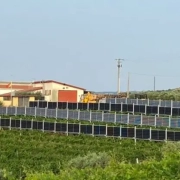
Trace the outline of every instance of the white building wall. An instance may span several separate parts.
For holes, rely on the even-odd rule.
[[[45,100],[48,101],[58,101],[58,90],[77,90],[77,99],[79,103],[82,94],[84,94],[84,91],[80,89],[74,88],[69,86],[63,85],[56,83],[50,82],[52,83],[44,83],[34,84],[33,87],[43,87],[42,93],[45,94],[46,89],[47,90],[51,90],[51,95],[45,95]]]
[[[52,90],[53,88],[53,83],[39,83],[37,84],[33,84],[33,87],[44,87],[45,90]]]
[[[84,91],[83,90],[68,86],[55,83],[53,83],[53,89],[60,90],[77,90],[77,100],[79,103],[82,94],[84,94]],[[58,90],[57,92],[57,102],[58,100]]]
[[[9,93],[12,91],[8,89],[0,89],[0,96],[2,94]]]
[[[82,94],[84,94],[84,91],[80,89],[75,88],[61,84],[51,82],[49,83],[43,83],[33,84],[29,83],[30,86],[32,85],[34,87],[40,87],[44,88],[41,90],[37,90],[39,91],[46,96],[45,97],[46,102],[47,101],[58,101],[58,90],[77,90],[77,99],[79,103]],[[0,88],[0,94],[10,93],[11,92],[11,88]],[[16,84],[14,81],[14,84],[19,85],[27,85],[28,83],[20,83],[16,82]],[[51,94],[49,95],[45,95],[45,93],[46,90],[51,90]],[[18,91],[23,89],[12,89],[12,91]],[[33,91],[36,92],[38,91]]]
[[[11,88],[9,89],[0,89],[0,95],[3,94],[7,93],[11,93]],[[22,90],[20,89],[12,89],[12,92]]]
[[[54,83],[39,83],[37,84],[33,84],[33,87],[42,87],[43,89],[41,91],[42,94],[44,94],[46,102],[47,101],[52,101],[52,95],[46,95],[45,94],[46,89],[47,90],[51,90],[51,94],[52,94],[52,87],[53,89],[52,84]]]

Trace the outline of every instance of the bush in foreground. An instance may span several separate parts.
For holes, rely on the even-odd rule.
[[[179,152],[180,148],[180,143],[174,142],[176,143],[167,142],[169,143],[142,141],[137,141],[136,146],[132,140],[124,140],[109,138],[96,138],[88,136],[60,136],[56,134],[51,134],[32,131],[0,131],[0,138],[1,143],[0,152],[0,169],[6,169],[7,171],[2,170],[2,175],[0,180],[13,180],[18,179],[25,180],[62,180],[85,179],[89,180],[96,179],[122,179],[126,180],[131,179],[175,179],[179,178],[180,172],[179,173],[180,156]],[[139,164],[136,164],[136,158],[139,158]],[[11,172],[14,178],[10,177],[11,174],[7,172]]]
[[[109,162],[110,160],[110,156],[105,152],[101,152],[103,153],[90,153],[85,156],[81,157],[82,156],[79,156],[69,161],[67,165],[67,168],[71,168],[84,169],[89,167],[90,168],[94,168],[98,167],[105,168]]]
[[[86,179],[87,180],[107,180],[111,179],[116,180],[141,180],[148,179],[155,180],[159,179],[164,180],[180,180],[180,155],[179,151],[180,147],[180,143],[167,143],[162,147],[163,153],[163,157],[161,161],[158,161],[154,159],[146,160],[138,164],[134,164],[125,162],[119,162],[111,157],[111,162],[106,164],[104,167],[100,165],[95,167],[91,166],[91,162],[86,166],[81,166],[77,163],[74,164],[75,160],[78,160],[78,158],[87,163],[86,160],[91,156],[99,158],[98,154],[94,155],[89,155],[85,158],[86,157],[79,157],[73,160],[68,163],[69,168],[64,169],[60,174],[55,176],[51,173],[40,174],[40,173],[29,175],[25,180],[47,180],[45,179],[54,180],[82,180]],[[105,154],[101,156],[102,158]]]
[[[116,180],[122,179],[120,180],[145,180],[143,179],[155,180],[159,179],[164,180],[179,180],[180,178],[180,159],[179,161],[180,156],[178,155],[177,155],[173,157],[170,156],[162,159],[163,160],[159,162],[155,160],[153,160],[145,161],[139,164],[133,165],[133,164],[121,162],[121,163],[116,162],[112,162],[111,164],[104,168],[98,167],[100,168],[90,168],[88,167],[84,169],[79,169],[75,168],[63,170],[60,175],[53,175],[52,173],[38,174],[30,175],[25,179],[28,180],[81,180],[107,180],[111,179]]]

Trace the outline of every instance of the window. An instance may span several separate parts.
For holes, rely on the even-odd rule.
[[[9,96],[5,97],[3,97],[3,100],[6,101],[10,101],[11,99],[11,97]]]
[[[51,95],[51,90],[45,90],[45,95],[48,96],[46,95]]]

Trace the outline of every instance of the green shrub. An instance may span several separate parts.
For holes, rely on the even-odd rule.
[[[179,180],[180,178],[180,170],[179,166],[180,162],[180,156],[176,155],[173,157],[169,157],[171,156],[164,157],[161,161],[153,160],[155,159],[150,160],[142,161],[144,162],[138,164],[134,164],[122,162],[115,162],[111,164],[110,164],[104,168],[96,167],[98,168],[90,168],[88,167],[84,169],[79,169],[75,168],[71,169],[67,169],[61,172],[59,180],[76,180],[74,179],[82,180],[86,179],[87,180],[91,180],[95,179],[100,180],[102,179],[107,180],[111,179],[118,180],[120,179],[125,180],[159,180],[157,179],[166,180]]]
[[[177,155],[180,151],[180,142],[169,142],[165,143],[162,147],[161,152],[162,150],[162,155],[165,157],[176,154]]]
[[[74,158],[68,162],[67,167],[68,168],[72,168],[83,169],[89,167],[93,168],[97,167],[101,167],[103,168],[108,164],[110,160],[110,156],[105,152],[102,152],[98,153],[90,153],[85,156],[81,157],[82,156],[79,156],[75,158]]]
[[[15,180],[12,174],[12,173],[7,172],[5,169],[0,169],[0,180]]]
[[[51,172],[48,172],[44,173],[38,173],[26,175],[28,176],[24,179],[27,180],[60,180],[59,176],[57,175],[55,175]]]

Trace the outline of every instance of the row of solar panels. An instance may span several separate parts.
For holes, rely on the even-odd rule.
[[[79,134],[84,134],[96,136],[117,137],[127,138],[138,139],[150,140],[159,141],[180,141],[180,132],[178,132],[170,130],[159,130],[145,129],[133,127],[119,127],[115,126],[113,127],[109,127],[106,125],[89,125],[74,123],[75,124],[67,123],[48,122],[40,121],[26,120],[4,119],[0,119],[0,125],[2,128],[6,128],[11,129],[11,128],[18,129],[29,129],[45,131],[52,132],[60,133]]]
[[[50,102],[42,101],[36,102],[32,101],[30,102],[29,103],[29,107],[34,107],[43,108],[54,109],[58,108],[59,109],[69,109],[73,110],[77,109],[84,110],[106,111],[121,112],[129,112],[135,114],[135,113],[150,114],[167,115],[176,116],[180,116],[180,108],[167,107],[153,106],[142,105],[126,104],[119,104],[101,103],[78,103],[56,102]]]
[[[159,106],[157,105],[164,107],[180,107],[180,101],[164,100],[154,100],[144,99],[140,99],[136,98],[138,99],[122,98],[107,98],[103,101],[106,103],[120,104],[122,103],[129,104],[133,104],[133,103],[137,105],[146,105],[144,104],[148,105],[153,106]]]

